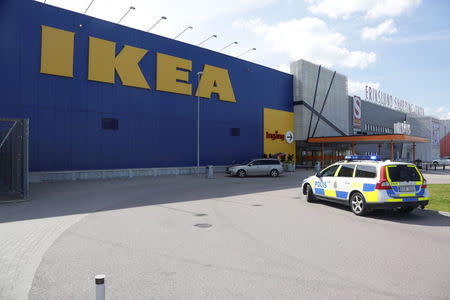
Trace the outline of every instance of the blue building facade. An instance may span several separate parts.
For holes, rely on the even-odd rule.
[[[220,101],[217,94],[200,99],[200,164],[225,165],[232,161],[258,157],[263,154],[263,110],[267,108],[293,112],[293,79],[291,75],[256,64],[188,44],[29,0],[2,0],[0,4],[0,34],[2,41],[0,45],[0,118],[30,118],[30,171],[49,171],[196,166],[197,136],[197,96],[186,95],[156,90],[156,53],[162,53],[192,61],[192,69],[188,74],[194,92],[198,84],[197,72],[202,71],[205,64],[227,69],[237,102]],[[124,86],[116,73],[115,84],[88,80],[89,36],[115,42],[118,52],[126,45],[149,50],[138,64],[151,89]],[[42,25],[74,33],[73,78],[41,73]],[[103,129],[101,121],[105,119],[116,119],[118,127],[114,130]]]

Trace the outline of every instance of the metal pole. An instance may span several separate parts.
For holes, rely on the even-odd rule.
[[[119,25],[121,22],[125,17],[131,10],[136,10],[134,9],[136,8],[131,6],[127,11],[118,22]]]
[[[233,42],[227,45],[218,51],[219,52],[223,51],[225,49],[234,44],[238,44],[238,42],[236,41],[234,42]]]
[[[215,38],[217,38],[217,35],[211,35],[211,36],[204,40],[200,43],[196,46],[199,46],[201,45],[210,39],[214,37]]]
[[[175,40],[182,34],[189,29],[193,29],[193,27],[191,26],[189,26],[180,33],[178,35],[174,37],[174,41]]]
[[[197,97],[197,173],[198,177],[200,173],[199,167],[200,163],[199,159],[200,161],[200,95],[198,92]],[[199,72],[197,73],[198,77],[198,85],[199,87],[200,79],[200,78],[203,72]]]
[[[83,14],[86,14],[87,10],[88,11],[92,4],[95,0],[92,0],[86,9]]]
[[[162,16],[156,23],[147,30],[147,32],[150,32],[160,21],[168,19],[164,16]]]
[[[95,276],[96,292],[96,300],[105,300],[105,275],[97,275]]]

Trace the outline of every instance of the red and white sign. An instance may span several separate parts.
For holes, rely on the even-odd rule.
[[[354,96],[353,99],[353,127],[357,128],[361,128],[361,101],[360,97],[356,96]]]

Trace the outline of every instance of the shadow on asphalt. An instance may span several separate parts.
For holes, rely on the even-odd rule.
[[[393,222],[400,223],[424,226],[433,226],[450,227],[450,217],[433,210],[428,210],[416,209],[410,213],[402,213],[397,211],[389,210],[376,210],[369,213],[363,217],[359,217],[352,214],[355,218],[364,218],[381,220]],[[337,209],[345,211],[350,211],[349,207],[335,203],[330,202],[321,200],[318,200],[313,204],[324,205]]]
[[[14,203],[5,203],[0,205],[0,223],[12,222],[24,220],[45,218],[69,215],[153,205],[161,205],[170,203],[194,201],[215,198],[216,201],[235,203],[232,199],[222,199],[227,197],[281,190],[285,189],[298,188],[300,193],[300,185],[303,178],[311,175],[313,171],[304,172],[286,173],[277,178],[265,177],[251,177],[241,178],[231,177],[221,174],[216,174],[216,179],[208,179],[191,175],[179,176],[139,177],[128,179],[118,179],[89,181],[31,184],[31,201]],[[417,210],[409,214],[405,214],[389,211],[377,211],[370,213],[365,217],[386,221],[426,226],[450,226],[450,217],[428,210]],[[349,211],[346,206],[319,200],[318,205],[327,205],[339,209]],[[203,211],[184,211],[195,216],[202,215]],[[251,206],[259,203],[249,203],[238,203]]]
[[[94,212],[120,209],[151,205],[161,205],[170,203],[194,201],[215,198],[219,201],[224,201],[221,198],[293,188],[299,188],[301,181],[313,172],[304,172],[286,173],[276,178],[266,177],[250,177],[242,178],[232,177],[222,174],[216,174],[216,179],[207,179],[203,176],[188,175],[148,177],[138,177],[127,179],[117,179],[90,181],[79,181],[31,184],[31,200],[26,202],[0,203],[0,223],[12,222],[24,220],[46,218],[76,214],[82,214]],[[185,211],[194,215],[202,215],[202,211]],[[248,205],[256,204],[249,201]]]

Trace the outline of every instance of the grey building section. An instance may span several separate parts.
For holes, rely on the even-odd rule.
[[[407,114],[407,123],[411,124],[411,129],[412,135],[426,138],[430,141],[427,143],[423,143],[417,144],[416,149],[416,158],[425,161],[432,161],[432,160],[440,157],[440,141],[446,134],[447,128],[445,120],[441,120],[428,116],[420,117]],[[406,159],[410,159],[412,155],[412,149],[410,145],[404,145],[404,154],[402,158]]]
[[[350,134],[348,106],[347,77],[343,75],[307,61],[303,60],[299,60],[290,64],[291,73],[294,77],[294,87],[295,139],[298,141],[305,141],[310,137],[316,137],[346,135]],[[311,113],[313,108],[317,114]],[[316,115],[321,114],[322,119]]]
[[[362,100],[361,103],[361,128],[353,128],[353,134],[358,135],[390,134],[394,133],[394,123],[403,122],[407,120],[407,114],[402,112],[396,111],[374,103]],[[376,144],[361,144],[356,146],[356,152],[359,154],[374,154],[381,155],[383,159],[390,159],[390,148],[389,144],[381,144],[380,147]],[[403,144],[396,144],[394,147],[394,156],[397,158],[401,158],[404,150]],[[349,97],[349,113],[351,116],[350,126],[353,127],[353,97]]]

